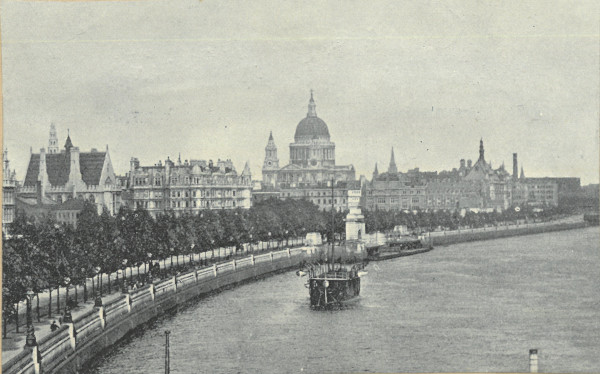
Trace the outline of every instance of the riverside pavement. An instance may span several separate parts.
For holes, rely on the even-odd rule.
[[[17,334],[15,322],[6,325],[7,337],[2,339],[1,362],[7,362],[22,351],[25,345],[26,333],[26,303],[19,303],[19,330]],[[59,324],[59,319],[64,311],[64,307],[66,300],[66,288],[60,287],[60,299],[61,313],[53,314],[51,318],[47,316],[49,299],[49,292],[39,293],[40,304],[39,308],[42,313],[39,318],[40,322],[36,313],[37,303],[35,298],[32,303],[32,317],[35,334],[37,341],[52,333],[50,326],[54,320]],[[215,258],[212,257],[212,252],[206,252],[190,255],[173,256],[173,265],[189,263],[190,259],[195,261],[214,260],[220,262],[222,258],[232,254],[236,257],[245,256],[255,253],[264,253],[280,249],[274,241],[265,251],[266,242],[261,243],[250,250],[246,248],[236,255],[234,250],[230,248],[222,248],[215,251]],[[73,320],[93,310],[94,301],[91,295],[91,279],[87,279],[88,297],[88,302],[83,303],[83,295],[80,286],[78,293],[79,305],[71,310]],[[109,294],[105,292],[102,297],[103,305],[122,297],[123,294],[117,284],[114,283],[113,292]],[[130,279],[130,274],[145,274],[144,266],[140,268],[126,268],[127,279]],[[108,275],[103,273],[102,280],[104,290],[107,285],[108,277],[113,283],[117,278],[117,272]],[[169,269],[171,265],[171,260],[160,261],[161,269]],[[52,296],[53,310],[56,303],[56,293],[54,289]],[[70,287],[70,298],[74,300],[74,287]],[[298,240],[290,241],[289,246],[301,244]],[[118,279],[123,279],[121,274]]]

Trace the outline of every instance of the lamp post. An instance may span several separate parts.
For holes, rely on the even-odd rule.
[[[272,236],[271,232],[268,232],[268,237],[267,250],[270,250],[271,238],[271,234]]]
[[[99,266],[94,269],[95,270],[95,274],[98,276],[97,281],[97,290],[99,291],[99,295],[102,297],[103,296],[102,285],[102,277],[101,266],[100,268]]]
[[[249,243],[250,249],[253,255],[254,251],[252,240],[252,236],[253,237],[251,233],[249,236]]]
[[[26,292],[27,302],[26,319],[27,325],[27,329],[26,342],[25,347],[33,347],[37,346],[37,343],[35,335],[35,331],[33,326],[31,306],[31,303],[34,296],[35,295],[31,288]]]
[[[148,252],[147,254],[149,266],[149,271],[148,269],[147,275],[148,283],[152,283],[152,274],[153,270],[152,261],[152,253]]]
[[[94,307],[101,307],[102,305],[102,292],[100,282],[98,282],[98,286],[100,289],[100,294],[99,292],[96,296],[95,294],[94,304]],[[101,269],[100,267],[97,267],[94,269],[96,274],[100,273]]]
[[[71,280],[69,277],[65,277],[63,280],[66,290],[65,305],[65,314],[68,309],[69,309],[70,305],[69,291],[70,281]]]
[[[81,273],[84,274],[83,279],[84,293],[83,298],[84,296],[84,303],[87,302],[87,296],[88,298],[87,291],[87,275],[85,275],[85,270],[86,270],[83,266],[81,269]]]
[[[70,301],[68,295],[68,287],[70,282],[70,278],[65,276],[64,281],[65,285],[67,289],[67,293],[63,318],[63,323],[72,323],[72,317],[70,309]]]
[[[123,259],[122,262],[122,291],[123,293],[127,293],[127,288],[126,273],[126,269],[127,259]]]

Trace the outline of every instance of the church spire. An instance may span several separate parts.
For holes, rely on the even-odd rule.
[[[68,128],[68,136],[66,140],[65,146],[64,146],[67,152],[72,148],[73,148],[73,146],[72,142],[70,138],[70,131]]]
[[[521,166],[520,179],[523,180],[525,179],[524,170],[523,171],[523,166]]]
[[[391,152],[391,157],[388,169],[388,173],[392,174],[397,174],[398,172],[397,167],[395,161],[394,151],[393,146]]]
[[[317,116],[316,111],[316,105],[313,98],[313,91],[311,88],[310,93],[311,94],[308,106],[308,110],[307,117],[315,117]]]
[[[479,160],[484,161],[485,161],[484,154],[484,147],[482,138],[480,139],[479,156]]]
[[[377,177],[379,174],[378,170],[378,166],[376,162],[375,167],[373,174],[373,177]]]

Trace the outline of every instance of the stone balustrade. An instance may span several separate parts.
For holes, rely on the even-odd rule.
[[[2,365],[2,372],[11,374],[67,372],[75,373],[80,369],[99,352],[115,343],[131,330],[147,322],[152,318],[189,300],[225,286],[277,271],[292,268],[299,264],[306,252],[299,248],[291,248],[283,250],[226,262],[181,274],[129,292],[102,307],[98,307],[78,317],[71,323],[65,323],[57,331],[39,340],[37,347],[26,349]]]

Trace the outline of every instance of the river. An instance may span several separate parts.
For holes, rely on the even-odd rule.
[[[368,275],[363,278],[359,302],[344,310],[330,311],[309,310],[308,290],[304,286],[306,279],[297,277],[294,272],[283,273],[208,296],[154,322],[147,328],[131,335],[98,360],[87,373],[164,373],[164,330],[171,330],[171,373],[341,373],[368,372],[521,372],[528,371],[528,349],[539,349],[539,372],[600,372],[600,233],[598,227],[439,247],[428,253],[368,264]]]

